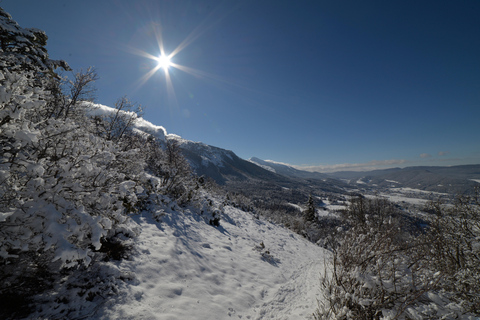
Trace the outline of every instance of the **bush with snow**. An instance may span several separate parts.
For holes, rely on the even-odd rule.
[[[478,197],[474,200],[463,197],[453,208],[438,208],[439,216],[429,217],[429,227],[418,232],[407,232],[401,220],[402,216],[393,205],[382,199],[369,200],[361,197],[353,200],[345,212],[346,228],[337,235],[338,244],[333,250],[333,260],[331,268],[327,268],[326,274],[321,281],[324,293],[315,315],[316,319],[474,319],[480,314],[479,305],[480,293],[478,284],[480,257],[478,249],[479,231],[479,214]]]
[[[54,74],[53,69],[57,64],[49,60],[45,49],[46,37],[43,32],[23,29],[15,23],[7,13],[0,9],[1,68],[0,73],[0,266],[0,280],[4,285],[0,294],[4,297],[15,291],[31,294],[46,289],[41,283],[51,281],[51,277],[62,269],[82,266],[89,267],[106,241],[134,236],[137,232],[127,218],[128,208],[136,205],[144,176],[144,163],[138,149],[124,150],[114,143],[96,134],[93,129],[95,124],[88,119],[78,103],[71,105],[71,96],[60,99],[50,90],[53,82],[59,83],[61,79]],[[51,112],[53,104],[66,102],[71,112]],[[35,274],[37,281],[24,281]],[[30,285],[15,289],[19,284],[26,282]],[[65,104],[57,105],[56,111],[64,109]]]

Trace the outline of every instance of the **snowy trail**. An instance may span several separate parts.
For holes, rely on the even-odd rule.
[[[255,319],[308,319],[311,317],[317,302],[316,301],[320,294],[319,287],[319,279],[323,271],[322,265],[316,261],[302,266],[295,272],[291,278],[276,291],[274,297],[269,301],[264,303],[261,307],[257,309],[258,315]]]
[[[136,280],[126,286],[121,295],[108,302],[96,318],[101,319],[275,319],[308,319],[316,308],[325,251],[288,230],[254,218],[249,214],[232,207],[226,207],[220,228],[209,227],[197,213],[186,212],[165,216],[161,224],[146,216],[136,218],[143,231],[137,240],[137,253],[128,261],[121,262],[119,267],[136,275]],[[260,243],[264,243],[265,248],[261,248]]]

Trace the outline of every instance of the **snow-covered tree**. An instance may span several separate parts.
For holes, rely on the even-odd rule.
[[[128,220],[128,214],[136,206],[138,193],[142,192],[145,162],[137,149],[122,149],[115,143],[93,133],[94,124],[86,115],[79,103],[68,105],[64,101],[72,101],[71,97],[62,96],[61,90],[53,93],[52,88],[61,88],[60,79],[53,74],[53,69],[57,64],[49,60],[45,47],[46,37],[40,30],[24,29],[17,25],[6,12],[0,9],[0,38],[2,50],[0,57],[0,280],[4,285],[0,295],[31,294],[44,288],[38,284],[63,268],[92,265],[103,244],[114,239],[124,239],[137,233]],[[66,107],[77,110],[73,118],[64,110],[62,114],[53,112]],[[82,96],[82,86],[78,86],[79,90],[77,98]],[[35,281],[25,281],[26,277],[34,277]],[[20,282],[25,284],[18,289]]]
[[[160,142],[152,138],[147,140],[148,155],[147,159],[148,169],[151,173],[160,178],[160,182],[157,187],[159,192],[171,195],[177,198],[182,202],[191,200],[194,192],[198,185],[197,180],[192,171],[188,163],[181,153],[177,140],[168,140],[165,142]]]
[[[23,28],[18,25],[7,12],[0,8],[0,52],[2,59],[0,63],[0,70],[21,71],[32,71],[36,73],[47,74],[53,75],[53,71],[59,66],[66,70],[70,69],[64,60],[50,60],[45,46],[48,38],[44,31],[33,28]]]
[[[306,208],[303,213],[305,221],[315,222],[317,220],[316,211],[316,207],[312,195],[309,195],[308,202],[307,200]]]
[[[142,107],[132,102],[125,96],[117,100],[114,110],[112,112],[103,114],[95,117],[96,125],[96,133],[108,140],[117,143],[119,143],[128,136],[132,136],[133,125],[138,117],[142,115]]]

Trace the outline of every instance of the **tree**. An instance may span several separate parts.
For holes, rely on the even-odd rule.
[[[142,115],[142,107],[132,102],[125,96],[115,102],[115,111],[108,114],[102,115],[100,120],[104,122],[99,126],[100,130],[98,133],[103,136],[108,140],[118,143],[128,134],[131,135],[134,122]]]
[[[431,259],[437,271],[442,273],[442,289],[451,294],[451,300],[462,305],[464,310],[480,315],[480,260],[480,196],[477,188],[472,196],[458,196],[452,206],[443,205],[438,202],[429,203],[430,212],[434,212],[429,217],[429,231],[426,235],[430,249],[422,253]]]
[[[307,202],[305,211],[303,213],[304,219],[307,221],[314,222],[317,220],[316,213],[316,207],[312,195],[309,195],[308,201]]]
[[[62,116],[66,119],[70,115],[71,109],[74,106],[80,101],[88,101],[92,102],[95,100],[95,96],[96,88],[92,85],[99,78],[94,68],[90,67],[85,71],[81,70],[75,73],[73,82],[72,80],[67,81],[68,89],[69,93],[68,98],[57,116]]]
[[[45,46],[48,38],[44,31],[33,28],[23,28],[18,25],[7,12],[0,8],[0,45],[2,62],[0,66],[0,70],[4,70],[17,71],[21,70],[26,71],[33,71],[38,74],[55,76],[53,71],[60,66],[65,70],[70,70],[68,64],[62,60],[50,60]]]
[[[148,148],[147,167],[151,173],[160,178],[160,185],[156,187],[163,193],[172,195],[180,200],[188,200],[192,198],[194,191],[198,185],[197,182],[188,162],[182,154],[177,140],[157,141],[150,137],[147,144]]]

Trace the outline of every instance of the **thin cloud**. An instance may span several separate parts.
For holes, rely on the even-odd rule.
[[[270,162],[268,163],[283,165],[292,167],[296,167],[295,166],[290,164],[276,161],[272,160],[263,160],[266,162]]]
[[[443,156],[448,154],[451,152],[447,151],[442,151],[438,152],[439,157],[440,156]]]
[[[420,153],[420,158],[430,158],[433,156],[430,154],[426,153],[422,153],[421,155]]]

